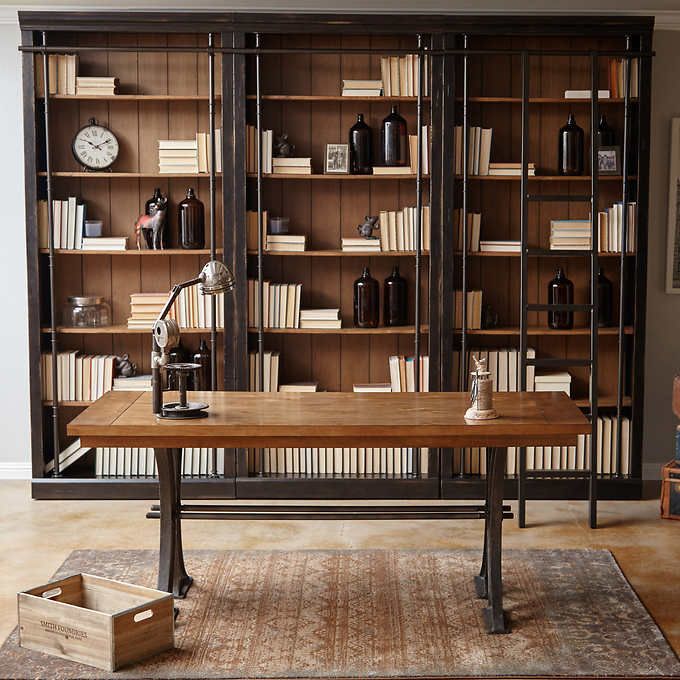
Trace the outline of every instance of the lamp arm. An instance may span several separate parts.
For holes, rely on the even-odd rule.
[[[203,278],[197,276],[196,278],[174,285],[172,289],[169,297],[158,317],[156,321],[161,321],[166,317],[175,301],[182,290],[191,286],[201,283]]]

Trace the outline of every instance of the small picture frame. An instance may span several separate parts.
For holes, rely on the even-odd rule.
[[[598,173],[601,175],[621,175],[621,150],[620,146],[600,146],[597,151],[598,169]]]
[[[349,144],[343,143],[328,143],[325,148],[325,156],[324,171],[328,174],[349,174]]]

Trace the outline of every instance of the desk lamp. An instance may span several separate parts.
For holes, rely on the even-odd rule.
[[[198,277],[173,286],[169,297],[153,326],[153,341],[151,359],[153,413],[160,418],[178,419],[206,417],[208,404],[186,401],[186,380],[190,372],[199,366],[195,364],[168,364],[168,352],[180,344],[180,331],[178,323],[173,319],[165,319],[182,289],[198,284],[202,295],[215,295],[222,292],[230,292],[235,284],[233,274],[225,264],[214,259],[204,266]],[[180,402],[162,404],[161,367],[176,371],[178,375],[178,385],[180,389]]]

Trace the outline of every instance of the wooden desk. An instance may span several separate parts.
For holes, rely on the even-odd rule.
[[[160,539],[159,588],[183,597],[192,583],[184,565],[181,537],[181,448],[190,447],[258,448],[263,447],[487,447],[487,492],[484,506],[462,507],[461,516],[485,518],[485,537],[481,571],[475,579],[478,595],[488,600],[485,616],[490,633],[508,631],[502,607],[501,552],[503,509],[503,486],[507,446],[554,446],[575,445],[577,435],[590,432],[590,423],[565,393],[499,393],[494,397],[499,419],[468,424],[462,418],[470,402],[466,393],[409,393],[387,394],[344,393],[277,393],[221,392],[193,393],[192,400],[210,403],[209,418],[184,421],[156,420],[151,411],[151,393],[110,392],[86,409],[67,426],[68,435],[78,436],[85,447],[154,447],[159,475],[161,532]]]

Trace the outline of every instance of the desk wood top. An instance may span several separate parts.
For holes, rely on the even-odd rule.
[[[67,427],[67,434],[80,437],[83,446],[192,447],[408,447],[527,446],[574,445],[578,434],[590,433],[590,423],[565,393],[551,392],[496,393],[494,404],[501,417],[468,425],[463,416],[470,403],[468,393],[305,393],[191,392],[190,400],[210,403],[209,418],[181,421],[159,420],[151,413],[151,392],[109,392],[77,416]],[[165,402],[176,399],[176,393],[164,393]]]

